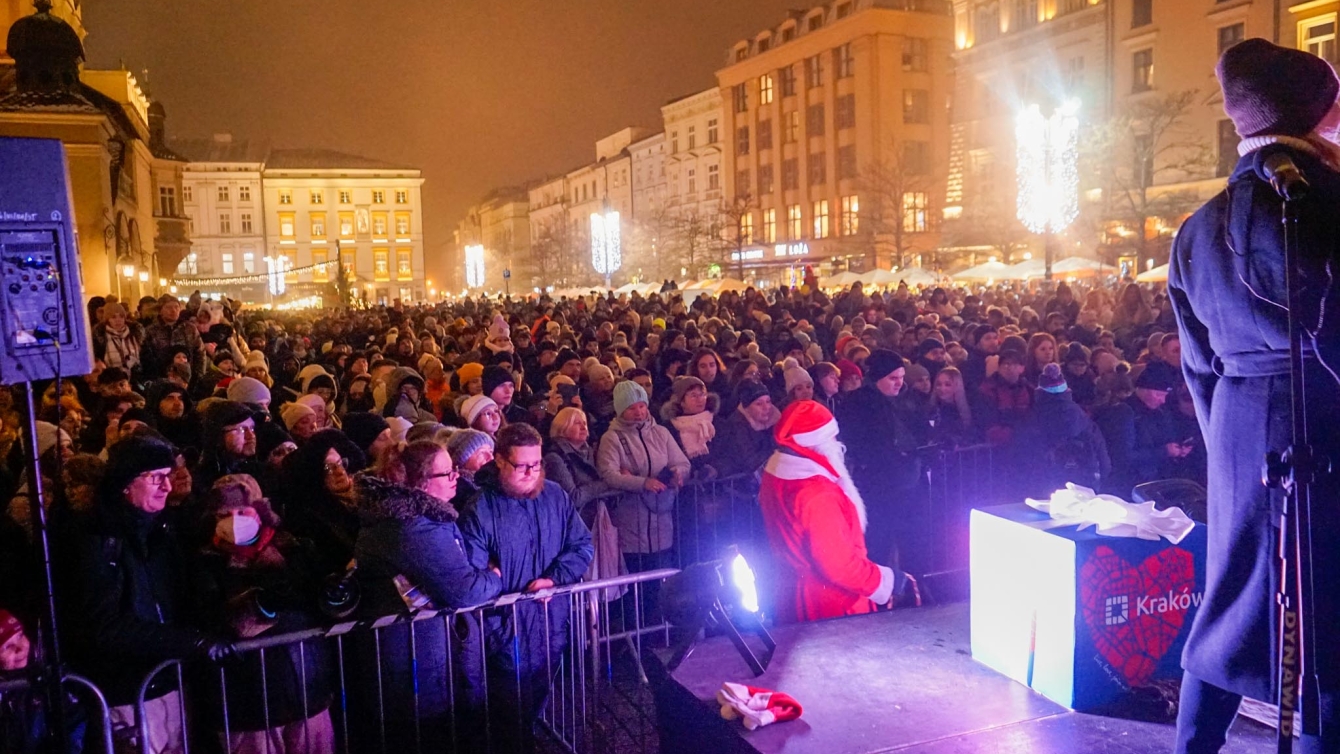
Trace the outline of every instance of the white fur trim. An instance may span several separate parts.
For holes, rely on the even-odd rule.
[[[880,581],[876,590],[868,598],[877,605],[884,605],[888,603],[892,597],[894,585],[894,574],[890,568],[882,565],[877,565],[880,575]]]
[[[860,495],[852,480],[836,477],[820,464],[809,458],[779,451],[775,451],[764,466],[764,472],[780,479],[791,481],[820,477],[836,483],[856,510],[862,531],[866,530],[868,523],[866,508]]]
[[[796,444],[805,447],[812,448],[838,437],[838,423],[832,419],[828,423],[814,430],[793,435],[793,439]]]

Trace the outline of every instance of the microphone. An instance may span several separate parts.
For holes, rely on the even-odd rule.
[[[1254,160],[1254,172],[1263,180],[1269,183],[1279,195],[1287,201],[1296,201],[1305,198],[1310,190],[1310,184],[1297,166],[1288,148],[1277,147],[1265,147],[1258,151]]]

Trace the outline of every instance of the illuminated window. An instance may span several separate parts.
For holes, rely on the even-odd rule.
[[[771,244],[776,242],[776,210],[771,208],[762,211],[762,219],[763,242]]]
[[[745,244],[753,244],[753,220],[752,211],[741,216],[739,222],[739,237],[741,242]]]
[[[239,186],[239,201],[246,202],[251,202],[251,187],[248,185]]]
[[[241,233],[249,235],[253,233],[253,222],[251,213],[241,213],[240,218],[240,223]]]
[[[902,199],[903,211],[903,232],[926,232],[928,228],[927,215],[928,194],[925,192],[905,192]]]
[[[292,205],[292,192],[288,189],[278,189],[278,203],[282,205]]]
[[[1138,93],[1148,91],[1153,88],[1154,62],[1154,52],[1151,48],[1134,52],[1132,58],[1132,72],[1133,76],[1132,87],[1132,93]],[[1332,37],[1331,45],[1332,53],[1334,42]]]
[[[409,204],[409,193],[407,189],[400,189],[395,191],[395,204]]]
[[[383,247],[379,249],[374,249],[373,255],[374,259],[374,279],[380,281],[385,280],[389,280],[389,251]]]
[[[803,236],[803,224],[801,208],[800,204],[795,204],[787,206],[787,219],[789,240],[800,240]]]
[[[840,234],[844,236],[857,235],[859,228],[859,198],[855,195],[841,197]]]
[[[319,205],[324,203],[324,195],[322,190],[310,190],[310,204]]]
[[[782,135],[783,143],[793,143],[798,140],[800,131],[800,113],[797,109],[783,114],[783,130]]]
[[[774,80],[772,74],[764,74],[759,77],[759,99],[761,105],[771,104],[774,100]]]
[[[255,272],[255,255],[253,251],[244,251],[243,256],[243,274],[251,274]]]
[[[397,212],[395,216],[395,230],[397,237],[408,237],[410,234],[410,215],[406,212]]]
[[[387,212],[376,212],[372,214],[372,230],[374,237],[383,238],[387,237],[388,223]]]
[[[823,151],[809,154],[807,163],[808,171],[808,183],[812,186],[820,186],[826,184],[826,155]]]
[[[850,77],[854,75],[854,58],[852,57],[851,44],[847,43],[833,50],[835,77],[839,79]]]
[[[820,200],[813,203],[813,228],[814,238],[819,239],[829,237],[829,206],[827,200]]]
[[[377,204],[381,204],[385,203],[384,190],[372,190],[372,203]]]
[[[400,248],[396,250],[397,266],[397,277],[402,280],[408,279],[412,278],[412,254],[411,249]]]
[[[329,271],[329,267],[334,265],[324,266],[320,266],[327,262],[328,258],[326,249],[314,249],[312,252],[312,261],[315,266],[313,269],[313,282],[329,282],[330,276]]]
[[[326,235],[326,213],[312,213],[310,219],[310,227],[312,239],[324,239]]]
[[[193,202],[193,188],[189,185],[184,185],[182,192],[182,198],[184,203],[188,203]]]
[[[280,212],[278,216],[279,222],[280,235],[281,239],[288,239],[290,240],[295,238],[295,214],[292,212]]]
[[[226,235],[231,234],[231,218],[229,213],[221,213],[219,216],[219,233],[222,235]]]
[[[217,187],[217,200],[220,202],[226,202],[230,201],[230,194],[229,187],[225,185],[221,185]]]
[[[353,238],[355,225],[355,216],[353,212],[340,212],[338,216],[339,220],[339,234],[341,238],[346,239]]]
[[[352,203],[352,194],[351,190],[339,190],[338,195],[340,205],[341,204],[348,204]]]
[[[223,252],[221,255],[221,266],[222,274],[226,275],[230,275],[234,274],[234,258],[232,252]]]
[[[1332,13],[1298,22],[1298,36],[1299,48],[1328,61],[1334,61],[1336,54],[1337,22],[1337,15]]]

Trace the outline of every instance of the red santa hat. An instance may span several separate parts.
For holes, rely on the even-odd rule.
[[[834,440],[838,435],[838,425],[830,411],[820,403],[812,400],[794,402],[783,411],[780,419],[774,429],[774,437],[778,446],[817,463],[835,480],[839,478],[838,472],[824,455],[814,449],[822,444]]]
[[[803,708],[795,699],[784,693],[747,685],[726,682],[718,692],[717,699],[721,707],[721,716],[727,720],[742,719],[746,729],[753,730],[777,722],[793,721],[801,716]]]

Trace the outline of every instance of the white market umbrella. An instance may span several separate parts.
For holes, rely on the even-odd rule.
[[[1009,275],[1009,279],[1020,280],[1027,280],[1032,278],[1045,276],[1045,261],[1040,259],[1028,259],[1010,266]]]
[[[820,279],[820,288],[848,288],[852,283],[861,282],[860,276],[855,273],[848,271],[843,271],[831,276],[825,277]]]
[[[1169,264],[1163,264],[1146,271],[1136,276],[1136,282],[1167,282],[1168,278],[1169,268]]]
[[[899,281],[898,275],[889,270],[877,268],[859,275],[859,281],[865,285],[871,285],[879,287],[887,287],[891,285],[896,285]]]
[[[1105,267],[1100,261],[1081,257],[1070,257],[1053,263],[1053,274],[1072,276],[1097,274],[1106,269],[1111,271],[1112,267]]]
[[[742,292],[751,286],[743,281],[733,278],[724,277],[715,282],[714,290],[719,293],[731,291]]]
[[[956,280],[972,281],[981,280],[1002,280],[1009,279],[1009,271],[1012,266],[996,261],[988,261],[955,274],[951,277]]]
[[[904,282],[911,286],[924,287],[936,285],[940,282],[940,276],[935,273],[920,267],[913,267],[902,270],[895,274],[899,282]]]

